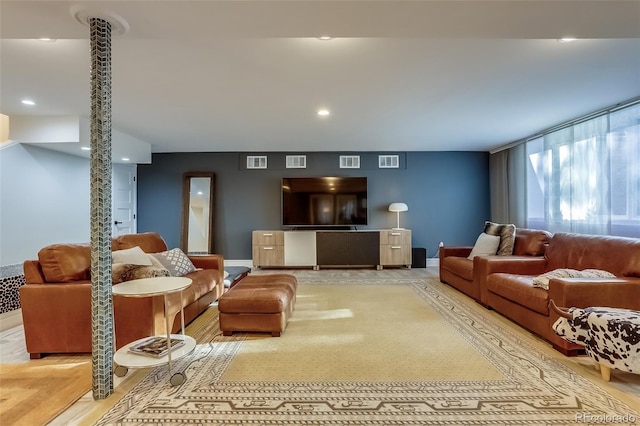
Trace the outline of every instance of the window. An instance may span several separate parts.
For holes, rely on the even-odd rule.
[[[640,103],[603,115],[563,128],[528,141],[526,146],[527,164],[527,227],[546,229],[552,232],[569,232],[636,237],[640,237]]]

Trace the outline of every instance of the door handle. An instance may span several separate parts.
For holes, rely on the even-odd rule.
[[[116,221],[118,220],[114,221],[115,226],[116,225],[124,223],[121,221]]]

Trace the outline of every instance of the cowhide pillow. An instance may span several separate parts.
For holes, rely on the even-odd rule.
[[[533,286],[548,290],[549,284],[549,280],[552,278],[615,278],[615,275],[607,271],[595,269],[578,270],[566,268],[560,268],[541,274],[533,279]]]
[[[161,277],[167,277],[171,276],[169,271],[166,268],[154,266],[145,266],[129,264],[117,263],[112,265],[112,284],[116,284],[135,279]]]

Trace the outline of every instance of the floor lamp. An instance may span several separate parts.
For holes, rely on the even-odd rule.
[[[390,204],[388,208],[389,212],[396,212],[397,218],[397,225],[394,229],[402,229],[404,228],[400,228],[399,222],[399,218],[400,212],[408,211],[408,207],[407,204],[398,202],[393,202],[395,203]]]

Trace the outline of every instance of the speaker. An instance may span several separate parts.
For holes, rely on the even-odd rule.
[[[424,248],[412,248],[412,268],[426,268],[426,249]]]

